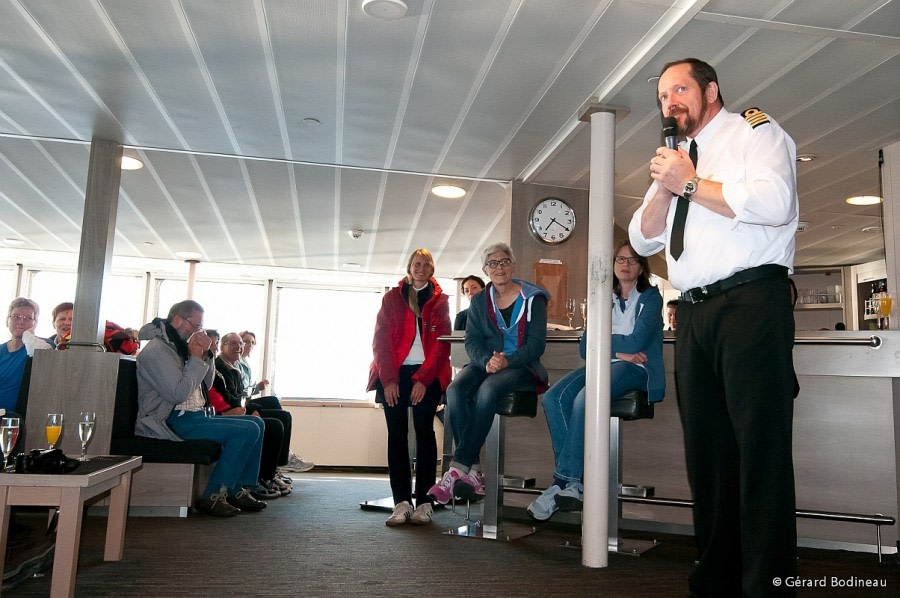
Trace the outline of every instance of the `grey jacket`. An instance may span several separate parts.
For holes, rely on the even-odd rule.
[[[204,380],[211,388],[215,372],[214,362],[191,356],[185,363],[177,352],[174,344],[167,338],[163,322],[152,322],[142,327],[139,333],[139,339],[149,341],[137,356],[137,369],[139,409],[134,434],[141,436],[172,440],[182,440],[169,427],[165,421],[176,405],[182,403]]]

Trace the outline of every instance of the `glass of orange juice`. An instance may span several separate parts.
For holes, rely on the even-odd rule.
[[[62,432],[63,418],[63,413],[51,413],[47,416],[45,432],[46,430],[46,437],[51,449],[53,449],[58,441]]]
[[[884,291],[881,295],[879,302],[879,311],[880,315],[884,320],[883,329],[889,329],[889,318],[892,307],[892,294]]]

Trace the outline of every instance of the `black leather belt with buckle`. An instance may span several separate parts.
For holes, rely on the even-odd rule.
[[[767,278],[787,278],[788,270],[785,266],[774,264],[767,264],[738,272],[729,277],[713,283],[688,290],[681,294],[680,300],[696,304],[719,295],[731,289],[746,283]]]

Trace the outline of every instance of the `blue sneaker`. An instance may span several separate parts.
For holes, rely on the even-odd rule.
[[[561,491],[560,486],[553,485],[548,488],[536,499],[527,507],[526,512],[534,519],[540,521],[547,521],[558,509],[555,498]]]
[[[560,511],[566,512],[581,511],[583,507],[583,485],[577,482],[573,482],[568,484],[566,488],[557,494],[555,498],[556,505]]]

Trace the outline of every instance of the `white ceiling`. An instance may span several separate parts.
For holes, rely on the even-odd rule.
[[[77,253],[91,138],[117,139],[147,164],[143,170],[123,173],[114,253],[118,256],[173,259],[175,251],[199,251],[203,262],[385,273],[401,273],[412,248],[429,247],[436,255],[439,276],[461,276],[478,270],[478,252],[491,241],[508,238],[511,181],[588,188],[589,127],[577,119],[591,102],[625,107],[631,112],[617,124],[615,221],[625,227],[648,184],[647,161],[661,140],[654,77],[666,61],[694,55],[715,65],[729,110],[759,106],[789,130],[801,153],[817,154],[816,162],[798,165],[801,217],[811,228],[798,236],[797,265],[855,264],[883,257],[883,238],[860,229],[880,225],[880,207],[850,207],[842,200],[852,194],[878,194],[878,149],[900,138],[900,0],[407,0],[409,14],[397,20],[376,20],[361,11],[362,0],[12,0],[0,4],[0,239],[20,238],[30,250]],[[428,192],[433,183],[459,177],[470,193],[462,200],[439,199]],[[363,229],[362,239],[350,239],[348,229]]]

